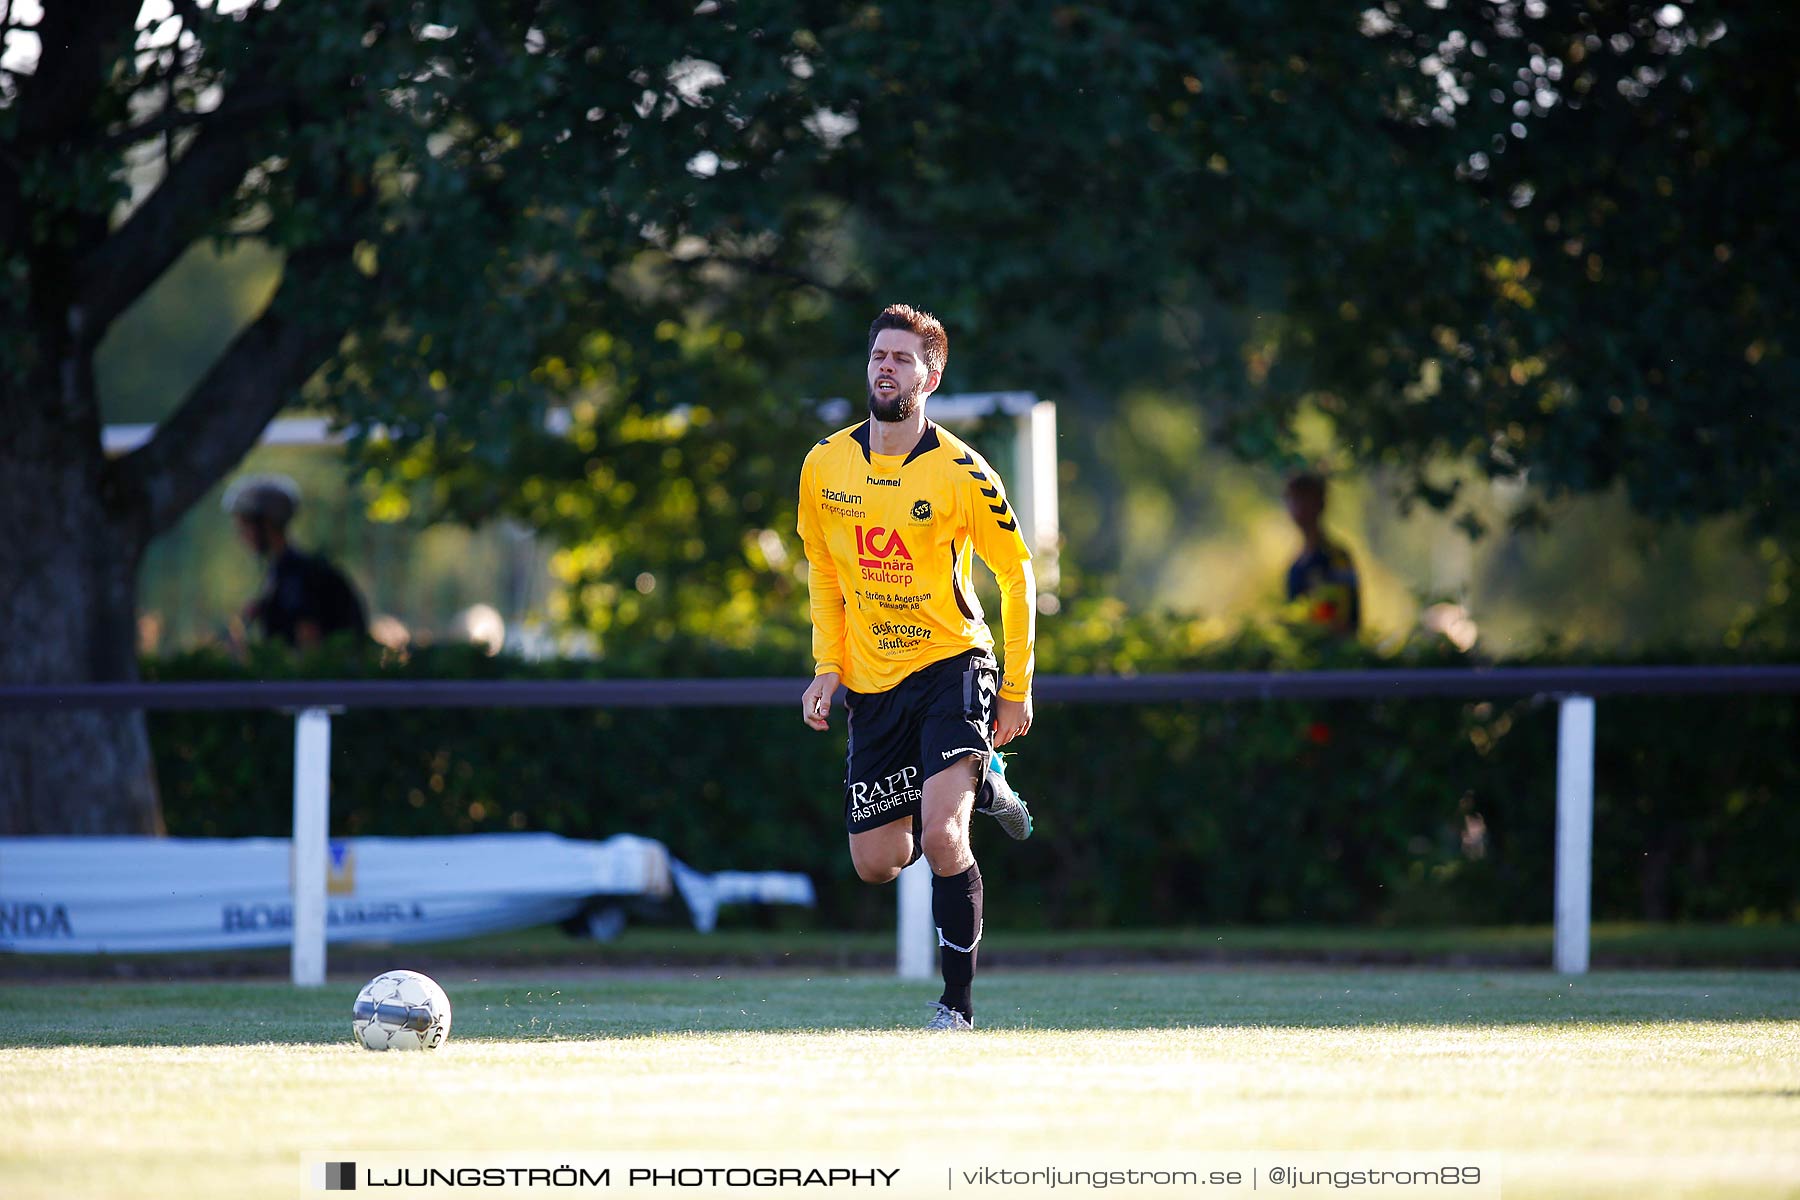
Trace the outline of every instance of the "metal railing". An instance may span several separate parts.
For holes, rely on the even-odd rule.
[[[1275,673],[1206,673],[1042,677],[1033,684],[1037,703],[1139,703],[1543,696],[1559,702],[1553,965],[1558,972],[1580,974],[1589,968],[1596,697],[1800,693],[1800,666],[1683,667],[1679,666],[1364,670]],[[64,709],[145,710],[261,709],[295,712],[293,979],[304,987],[323,983],[325,958],[325,867],[328,845],[330,713],[350,708],[577,707],[597,708],[797,706],[805,680],[791,677],[707,680],[186,682],[0,686],[0,713]],[[896,964],[904,977],[929,976],[935,942],[930,919],[929,880],[921,861],[901,874]]]
[[[1034,699],[1048,703],[1206,701],[1310,699],[1480,698],[1527,695],[1658,695],[1800,693],[1800,665],[1739,667],[1697,666],[1489,668],[1182,673],[1109,676],[1041,676],[1034,682]],[[806,680],[796,677],[699,680],[628,679],[547,681],[331,681],[106,683],[19,686],[0,684],[0,710],[42,711],[54,707],[157,710],[348,708],[540,707],[644,708],[796,705]]]

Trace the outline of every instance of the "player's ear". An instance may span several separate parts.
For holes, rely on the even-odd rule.
[[[922,393],[923,397],[928,397],[936,391],[941,381],[941,370],[932,370],[928,374]]]

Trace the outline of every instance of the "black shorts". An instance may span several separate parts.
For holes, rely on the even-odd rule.
[[[850,833],[864,832],[906,817],[919,820],[924,781],[964,757],[978,755],[977,786],[985,776],[992,750],[992,729],[999,678],[998,664],[989,652],[975,649],[921,668],[884,693],[847,692],[848,734],[845,822]]]

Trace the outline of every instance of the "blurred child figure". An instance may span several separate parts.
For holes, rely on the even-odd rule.
[[[1327,485],[1322,475],[1310,472],[1293,475],[1286,483],[1284,496],[1288,512],[1304,538],[1303,550],[1287,571],[1286,594],[1290,602],[1305,601],[1304,610],[1308,619],[1342,636],[1355,637],[1360,625],[1360,589],[1353,561],[1341,545],[1328,538],[1321,524],[1327,501]]]

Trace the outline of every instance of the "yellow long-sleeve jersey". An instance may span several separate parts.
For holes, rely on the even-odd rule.
[[[808,454],[801,472],[798,529],[808,555],[815,674],[836,671],[846,687],[859,692],[884,692],[918,669],[971,649],[994,650],[994,643],[971,585],[972,552],[987,564],[1000,583],[1006,649],[1000,696],[1018,701],[1028,696],[1034,667],[1035,584],[1027,548],[997,473],[966,444],[932,423],[909,455],[884,455],[871,451],[868,422],[823,438]]]

